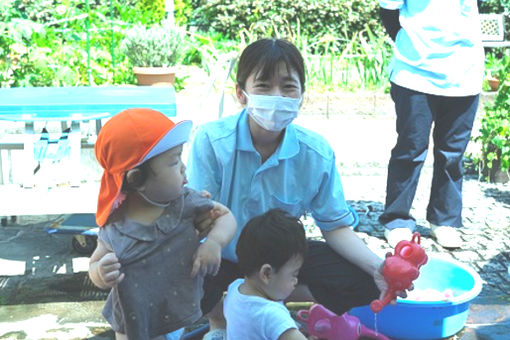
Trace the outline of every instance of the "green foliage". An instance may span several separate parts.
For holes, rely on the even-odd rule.
[[[134,78],[130,71],[126,73],[127,67],[124,56],[118,56],[118,43],[127,24],[120,22],[112,23],[111,15],[120,16],[122,12],[117,12],[117,8],[123,11],[124,6],[120,6],[116,1],[109,2],[97,0],[93,1],[71,0],[56,1],[44,0],[33,1],[15,0],[8,0],[7,7],[2,0],[0,10],[0,86],[70,86],[90,84],[117,83],[134,82]]]
[[[68,86],[98,84],[136,83],[131,70],[132,63],[128,57],[130,50],[121,48],[126,34],[134,24],[137,30],[144,26],[149,28],[164,16],[164,0],[108,0],[1,0],[0,5],[0,86]],[[359,1],[298,1],[294,3],[282,0],[269,4],[258,1],[252,2],[244,1],[230,1],[234,11],[256,7],[258,11],[250,19],[270,17],[270,21],[251,22],[243,31],[236,30],[236,40],[220,32],[188,32],[178,50],[182,55],[180,63],[202,67],[211,77],[219,79],[226,75],[232,61],[249,42],[269,34],[290,39],[300,48],[306,60],[309,82],[310,86],[326,90],[366,88],[374,88],[387,85],[387,77],[384,71],[390,54],[384,35],[373,30],[378,16],[367,13],[376,11],[376,0],[371,0],[368,5]],[[175,22],[184,24],[191,15],[192,6],[205,6],[207,1],[189,0],[175,0]],[[154,51],[162,52],[160,48],[151,48],[137,54],[141,57],[155,60]],[[229,23],[244,20],[242,16],[228,19]],[[304,26],[315,32],[305,31]],[[147,41],[146,34],[141,41]],[[292,17],[297,12],[296,20]],[[233,69],[231,81],[235,73]]]
[[[0,0],[0,86],[69,86],[95,84],[136,83],[128,61],[119,47],[127,29],[135,23],[150,26],[165,15],[164,8],[164,0],[113,0],[109,1],[99,0]]]
[[[481,4],[481,8],[480,12],[483,13],[502,13],[504,12],[509,13],[510,11],[510,0],[482,0]]]
[[[239,39],[241,32],[249,32],[256,35],[288,37],[287,33],[301,31],[304,35],[320,37],[330,35],[337,37],[337,43],[346,44],[352,39],[352,35],[363,30],[367,27],[378,35],[382,32],[378,17],[378,0],[363,1],[359,0],[276,0],[272,1],[258,0],[204,0],[199,2],[198,8],[194,12],[192,24],[205,31],[217,31],[232,39]]]
[[[144,20],[144,24],[154,25],[162,21],[165,17],[165,0],[140,0],[136,2],[135,9],[138,12],[145,13],[144,17],[147,20]]]
[[[179,29],[173,28],[166,23],[148,28],[141,25],[137,25],[127,30],[126,35],[122,43],[122,50],[125,54],[133,66],[150,67],[173,66],[178,63],[182,55],[184,39],[183,34]]]
[[[176,25],[181,26],[186,26],[188,23],[190,17],[191,17],[193,10],[192,3],[191,5],[191,0],[174,0],[174,13],[175,21]]]
[[[497,52],[489,50],[485,54],[485,70],[486,74],[495,77],[499,79],[504,79],[506,75],[507,69],[507,65],[510,65],[510,50],[506,49],[501,52]]]
[[[301,50],[307,66],[307,76],[312,87],[329,91],[338,89],[355,90],[360,88],[367,89],[377,89],[384,88],[388,83],[387,67],[392,55],[392,48],[385,36],[375,36],[368,26],[366,29],[354,34],[350,40],[341,51],[337,49],[334,36],[325,36],[319,39],[309,38],[302,36],[295,43]],[[314,52],[321,49],[320,55]]]
[[[476,141],[481,143],[482,154],[478,161],[482,163],[482,168],[486,168],[491,169],[496,161],[501,166],[501,170],[506,172],[510,167],[510,72],[510,63],[506,68],[507,75],[499,89],[496,97],[493,103],[490,103],[485,106],[485,114],[482,118],[481,122],[480,135],[475,138]]]

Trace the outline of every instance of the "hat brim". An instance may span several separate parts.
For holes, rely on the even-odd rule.
[[[140,164],[154,157],[175,147],[183,144],[187,142],[189,138],[191,132],[192,126],[192,121],[188,120],[180,122],[173,127],[147,154],[140,163]]]

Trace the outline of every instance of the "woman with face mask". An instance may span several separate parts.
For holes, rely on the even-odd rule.
[[[201,303],[202,312],[209,315],[211,331],[203,338],[207,340],[225,338],[225,321],[222,314],[221,299],[229,284],[242,276],[238,268],[235,250],[240,232],[251,218],[274,208],[279,208],[298,218],[309,212],[323,233],[326,242],[308,241],[309,250],[298,278],[299,285],[289,299],[296,301],[317,301],[338,314],[342,314],[354,306],[366,304],[378,297],[387,287],[379,271],[382,262],[349,227],[355,220],[346,203],[339,175],[336,168],[334,152],[324,138],[317,134],[292,123],[298,114],[305,88],[305,70],[302,56],[295,46],[285,40],[275,39],[262,39],[251,44],[245,49],[240,57],[236,79],[236,96],[244,108],[240,113],[204,125],[196,132],[188,164],[188,178],[190,187],[208,190],[214,199],[230,208],[238,223],[237,234],[222,252],[222,263],[218,275],[205,277],[204,296]]]

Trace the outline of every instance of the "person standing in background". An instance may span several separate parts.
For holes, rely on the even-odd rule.
[[[427,154],[430,131],[433,123],[433,149],[434,157],[433,176],[426,218],[430,225],[432,234],[440,245],[447,248],[457,248],[463,245],[458,230],[462,225],[462,158],[469,141],[480,95],[484,71],[484,58],[477,0],[379,0],[381,20],[386,30],[394,42],[394,55],[390,65],[391,96],[394,102],[397,118],[396,127],[398,138],[389,160],[385,209],[379,220],[385,227],[385,237],[393,248],[401,239],[409,239],[417,223],[410,213],[421,170]]]

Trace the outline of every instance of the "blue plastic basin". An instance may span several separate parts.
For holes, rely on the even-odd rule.
[[[377,316],[377,330],[390,338],[415,340],[426,339],[438,339],[452,336],[461,330],[465,325],[468,315],[470,302],[479,294],[482,288],[482,281],[479,275],[472,269],[457,261],[442,259],[429,255],[428,263],[421,268],[419,278],[414,282],[416,289],[434,289],[441,292],[447,289],[452,289],[454,297],[448,301],[415,301],[398,299],[396,305],[387,305]],[[368,305],[351,309],[350,314],[357,316],[363,324],[375,330],[374,315]]]

